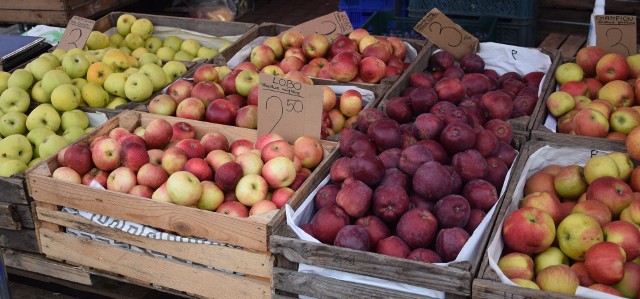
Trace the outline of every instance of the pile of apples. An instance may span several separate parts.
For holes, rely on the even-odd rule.
[[[531,175],[525,182],[524,197],[519,204],[519,209],[505,217],[502,232],[505,248],[504,254],[497,263],[504,275],[518,285],[529,288],[574,295],[577,288],[581,286],[627,298],[637,298],[640,292],[640,168],[636,168],[627,154],[620,152],[592,157],[582,166],[576,164],[565,166],[552,164]]]
[[[555,70],[555,78],[559,85],[559,90],[553,93],[547,98],[546,105],[548,113],[557,119],[557,132],[568,134],[624,140],[631,130],[640,125],[640,108],[637,97],[640,93],[640,53],[626,57],[615,53],[606,53],[602,48],[595,46],[589,46],[579,50],[576,56],[576,62],[563,63]]]
[[[91,32],[86,43],[87,50],[96,50],[108,48],[114,48],[119,49],[126,54],[138,58],[145,55],[163,60],[171,60],[194,61],[212,58],[219,53],[219,49],[204,47],[196,39],[185,39],[175,36],[168,36],[164,41],[157,37],[153,36],[154,26],[152,22],[145,18],[138,18],[130,14],[123,14],[116,20],[116,26],[117,32],[110,35],[96,31]],[[229,40],[224,47],[232,44]]]
[[[225,66],[216,66],[209,64],[203,64],[196,69],[193,76],[193,80],[183,79],[176,80],[167,88],[166,93],[154,97],[149,103],[147,108],[150,113],[177,117],[195,120],[205,120],[209,122],[253,129],[257,129],[258,97],[258,85],[259,77],[257,68],[250,62],[241,63],[234,71]],[[329,87],[323,86],[323,99],[316,99],[323,102],[322,125],[321,135],[323,139],[342,131],[345,127],[349,128],[354,124],[358,113],[362,110],[363,104],[362,95],[356,90],[348,90],[339,97]],[[284,78],[308,84],[314,84],[309,78],[298,71],[294,71],[285,75]]]
[[[238,139],[230,143],[226,135],[214,132],[207,133],[198,140],[192,126],[186,122],[170,123],[163,119],[154,119],[145,127],[138,127],[132,133],[123,128],[115,128],[106,136],[99,136],[89,144],[77,143],[60,151],[57,156],[58,167],[52,173],[53,178],[84,185],[98,184],[106,189],[175,204],[224,213],[232,216],[245,217],[277,209],[283,206],[323,159],[324,149],[317,138],[301,136],[291,145],[279,135],[272,133],[261,136],[255,142],[245,139]]]
[[[376,108],[365,108],[357,116],[356,129],[347,129],[338,143],[343,156],[335,161],[330,170],[331,183],[320,188],[313,200],[317,210],[311,222],[300,227],[323,243],[431,263],[453,261],[481,221],[497,201],[508,170],[516,156],[516,151],[511,147],[512,129],[504,120],[495,118],[487,122],[484,127],[474,123],[470,116],[450,102],[438,99],[431,87],[418,87],[410,96],[391,100],[386,107],[386,114]],[[399,105],[403,109],[406,113],[399,114]],[[428,95],[429,88],[434,95]]]
[[[407,51],[406,45],[398,37],[379,37],[370,35],[365,29],[356,29],[347,36],[338,36],[331,40],[322,35],[316,33],[305,36],[297,31],[287,31],[281,38],[275,37],[267,37],[264,42],[251,50],[249,61],[257,66],[258,70],[263,70],[270,74],[281,76],[292,71],[300,71],[307,76],[326,79],[333,79],[340,82],[354,82],[377,83],[384,78],[400,75],[406,67],[404,62]]]

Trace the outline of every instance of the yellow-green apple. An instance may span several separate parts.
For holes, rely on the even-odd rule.
[[[148,19],[142,18],[138,19],[133,22],[130,28],[130,32],[138,34],[142,39],[146,39],[150,38],[153,32],[153,24]]]
[[[199,66],[194,73],[193,78],[195,83],[197,83],[205,81],[210,81],[215,82],[219,81],[218,73],[216,70],[214,65],[210,64],[204,64],[200,66]]]
[[[72,84],[75,85],[77,87],[81,90],[83,86],[87,84],[88,82],[83,78],[76,78],[72,79]]]
[[[363,36],[358,43],[358,49],[360,53],[363,53],[364,50],[367,46],[379,43],[379,40],[375,38],[376,37],[369,35],[365,35],[367,36]]]
[[[324,57],[328,51],[330,46],[328,41],[326,37],[322,35],[316,33],[312,33],[304,37],[303,41],[301,46],[306,57],[313,58],[320,57]]]
[[[349,38],[357,43],[359,43],[362,38],[371,34],[365,29],[359,28],[351,32],[348,36]]]
[[[238,109],[235,120],[235,125],[239,127],[251,129],[257,129],[257,119],[258,109],[256,105],[248,105]]]
[[[505,276],[510,279],[514,279],[516,278],[529,280],[533,280],[534,276],[534,262],[532,258],[528,255],[523,253],[516,252],[512,252],[505,255],[498,260],[498,266]]]
[[[603,114],[593,109],[588,108],[578,111],[573,118],[574,130],[577,135],[596,137],[604,137],[608,134],[610,126],[609,121]]]
[[[145,48],[148,52],[149,53],[156,53],[158,49],[162,47],[163,45],[163,41],[156,37],[151,37],[145,40]]]
[[[295,140],[293,146],[293,150],[294,156],[300,160],[302,167],[311,169],[319,165],[323,158],[324,150],[318,139],[308,136],[301,136]]]
[[[167,121],[163,119],[154,119],[146,126],[144,135],[144,139],[146,143],[148,148],[153,149],[160,149],[164,148],[168,144],[172,137],[173,130],[171,124]]]
[[[593,245],[586,251],[584,259],[585,266],[590,278],[596,283],[607,284],[614,284],[622,280],[624,273],[624,267],[626,259],[626,255],[624,249],[616,243],[608,242],[604,241]]]
[[[136,127],[138,128],[134,129],[133,134],[141,138],[143,138],[144,137],[144,133],[145,129],[144,127]],[[146,142],[145,145],[146,147]],[[142,141],[144,141],[143,139]],[[124,140],[123,141],[124,143]]]
[[[181,51],[176,52],[173,58],[173,60],[177,60],[188,61],[194,60],[195,57],[188,53],[184,51],[180,50]]]
[[[185,52],[195,57],[196,56],[201,45],[197,40],[193,39],[186,39],[181,43],[180,50]]]
[[[91,31],[91,32],[86,42],[86,47],[90,50],[95,50],[102,49],[106,48],[109,44],[109,38],[110,37],[105,34],[98,31]]]
[[[568,62],[569,63],[564,63],[559,66],[558,67],[555,72],[555,78],[558,83],[562,85],[563,84],[570,81],[582,81],[583,77],[584,77],[584,73],[580,66],[576,63]]]
[[[4,71],[0,71],[0,94],[5,91],[8,87],[8,80],[10,77],[11,75],[12,74]]]
[[[599,80],[604,83],[610,82],[616,80],[626,80],[630,74],[630,70],[625,57],[619,54],[615,53],[608,53],[601,57],[598,61],[596,65],[596,74]]]
[[[33,153],[36,157],[39,149],[39,145],[43,142],[44,138],[50,135],[55,134],[52,130],[47,127],[39,127],[32,130],[31,129],[27,135],[27,138],[30,143],[34,145]]]
[[[587,190],[588,185],[584,177],[584,170],[582,166],[576,165],[575,164],[562,167],[560,171],[555,175],[554,179],[554,183],[555,189],[561,199],[575,200]]]
[[[195,175],[187,171],[177,171],[169,176],[166,183],[167,191],[172,202],[179,205],[186,206],[196,204],[199,200],[202,194],[202,187],[200,182]]]
[[[107,181],[109,173],[103,170],[101,170],[97,168],[92,168],[91,170],[83,175],[81,179],[81,184],[85,185],[89,185],[94,181],[99,184],[104,188],[106,188]]]
[[[227,150],[229,149],[229,143],[227,138],[224,134],[217,132],[207,132],[200,140],[205,149],[205,152],[208,153],[216,149]]]
[[[81,184],[81,178],[79,174],[74,170],[72,168],[66,167],[59,167],[52,173],[52,177],[56,179],[75,184]]]
[[[197,203],[198,208],[204,210],[215,211],[224,201],[224,194],[222,190],[211,181],[202,181],[201,183],[202,193],[200,198]]]
[[[630,298],[637,298],[640,294],[640,265],[633,263],[627,262],[624,266],[624,275],[623,279],[619,282],[612,286],[621,293],[623,297]]]
[[[39,147],[39,157],[46,158],[56,153],[63,148],[67,146],[69,142],[61,136],[57,135],[49,135],[43,140]],[[28,161],[23,161],[26,163]]]
[[[216,212],[234,217],[245,218],[249,216],[249,209],[245,205],[240,202],[236,201],[230,201],[228,202],[223,202],[216,210]],[[231,194],[233,193],[228,193]]]
[[[239,202],[246,206],[251,206],[260,200],[266,199],[268,191],[269,186],[266,180],[262,176],[255,174],[250,174],[242,177],[237,183],[235,190],[235,194]]]
[[[336,105],[337,100],[335,92],[330,88],[327,86],[321,86],[320,88],[324,89],[323,90],[323,98],[322,103],[323,111],[327,111],[327,112],[333,109]]]
[[[205,159],[214,171],[216,171],[223,165],[229,162],[231,162],[235,161],[235,157],[229,153],[221,149],[215,149],[208,153]]]
[[[265,73],[276,76],[282,76],[285,74],[283,70],[278,66],[274,65],[267,65],[259,72],[264,73]]]
[[[640,255],[640,231],[631,223],[624,221],[615,221],[606,224],[602,227],[605,241],[617,244],[621,246],[625,253],[627,262],[631,262]]]
[[[120,97],[126,97],[124,88],[126,82],[129,75],[125,73],[111,73],[106,79],[103,86],[104,90],[108,92],[109,94]]]
[[[536,283],[531,280],[529,280],[518,278],[513,278],[515,279],[511,279],[513,283],[517,284],[517,285],[522,287],[536,290],[540,290],[540,289]]]
[[[262,169],[262,175],[267,182],[270,187],[275,188],[286,187],[290,185],[295,180],[296,174],[295,167],[292,160],[285,157],[280,156],[267,161],[264,165]]]
[[[163,154],[161,160],[161,167],[170,175],[178,171],[182,170],[188,159],[186,155],[182,149],[175,147],[171,147],[166,149]]]
[[[587,191],[587,200],[596,200],[602,202],[611,210],[612,216],[614,219],[618,217],[622,211],[624,209],[629,206],[633,199],[633,191],[627,183],[617,178],[609,176],[604,176],[592,181]]]
[[[217,55],[218,55],[219,51],[216,49],[203,46],[199,48],[196,55],[196,59],[200,60],[201,59],[210,59]]]
[[[607,206],[603,203],[599,201],[593,200],[583,200],[585,201],[580,201],[571,209],[571,214],[577,213],[581,213],[592,217],[598,222],[601,227],[612,221],[612,217],[611,212]]]
[[[569,265],[569,259],[559,248],[555,247],[549,247],[548,249],[536,255],[533,260],[535,265],[535,272],[537,276],[540,272],[544,269],[550,266],[557,265]]]
[[[268,46],[264,45],[258,45],[252,49],[250,55],[250,59],[251,63],[255,64],[258,70],[260,70],[266,66],[273,64],[276,60],[276,56],[272,48]]]
[[[51,94],[51,103],[56,110],[61,111],[69,111],[75,109],[80,105],[82,101],[81,92],[75,85],[69,84],[61,84],[55,88]]]
[[[59,129],[61,124],[61,120],[60,116],[53,106],[49,104],[42,104],[34,108],[31,112],[27,118],[26,122],[26,126],[29,131],[33,130],[40,127],[46,127],[55,132]]]
[[[283,58],[284,52],[284,48],[280,40],[276,37],[267,37],[263,42],[262,44],[270,48],[273,52],[275,56],[275,59],[279,60]]]
[[[92,159],[94,163],[97,168],[106,171],[110,171],[115,169],[120,166],[121,155],[121,151],[122,147],[115,139],[109,138],[105,138],[98,141],[91,147],[92,155]]]
[[[249,216],[261,214],[278,209],[276,205],[270,200],[264,199],[265,200],[260,200],[254,203],[251,207],[249,211]]]
[[[640,77],[640,56],[639,54],[635,54],[627,57],[626,60],[630,70],[629,78],[636,78]]]
[[[205,108],[204,103],[199,99],[194,97],[190,97],[181,101],[178,105],[176,109],[176,116],[182,118],[197,120],[203,120],[205,116]]]
[[[127,79],[125,83],[124,90],[127,98],[132,101],[137,102],[143,101],[149,98],[153,92],[154,88],[154,84],[148,76],[141,72],[142,73],[131,74]],[[153,66],[151,63],[147,66]]]
[[[166,47],[161,47],[155,53],[158,58],[162,60],[172,60],[176,53],[172,48]]]
[[[144,53],[139,59],[138,57],[138,62],[140,66],[150,63],[152,63],[160,66],[163,64],[159,56],[153,53]]]
[[[170,84],[168,88],[166,93],[172,97],[175,101],[177,105],[183,100],[191,96],[191,93],[194,86],[191,82],[187,81],[188,80],[179,79]],[[198,96],[193,96],[196,97]]]
[[[4,113],[11,112],[18,112],[23,113],[27,111],[30,101],[29,94],[24,90],[20,88],[16,87],[8,87],[0,96],[0,108]]]
[[[111,49],[106,52],[101,61],[110,67],[115,70],[123,70],[128,68],[129,66],[127,55],[118,49]]]
[[[629,107],[635,105],[635,101],[633,88],[630,84],[625,81],[619,80],[615,80],[607,83],[598,91],[598,98],[606,101],[612,104],[616,108],[624,106]]]
[[[344,92],[340,97],[340,102],[339,109],[346,117],[350,117],[355,116],[362,110],[363,104],[362,97],[361,93],[356,90],[351,89]]]
[[[264,163],[258,154],[251,152],[247,152],[242,154],[235,158],[235,162],[239,164],[242,169],[243,175],[256,174],[260,175],[263,167]]]
[[[135,62],[138,63],[138,59],[143,55],[150,52],[149,51],[147,48],[138,48],[134,50],[133,50],[131,54],[132,57],[135,58]],[[129,59],[127,58],[128,61],[127,62],[128,64]]]
[[[164,155],[164,151],[159,149],[149,149],[148,152],[149,158],[151,163],[155,165],[161,166],[162,158],[163,153]]]
[[[214,82],[210,81],[203,81],[195,84],[191,90],[191,96],[200,99],[203,103],[206,108],[215,100],[224,98],[224,92],[221,87],[221,86]],[[184,85],[183,90],[188,87],[184,84],[177,86],[177,89]],[[172,91],[176,91],[175,89]]]
[[[24,113],[16,112],[9,112],[0,117],[0,134],[5,137],[16,134],[25,135],[27,131],[26,123],[27,117]]]
[[[304,39],[304,37],[301,32],[291,30],[284,33],[281,38],[281,42],[284,49],[288,49],[294,47],[301,47]]]
[[[585,252],[592,246],[597,243],[602,242],[603,238],[603,234],[599,223],[593,218],[585,214],[577,213],[568,215],[558,226],[557,233],[558,244],[561,250],[570,258],[577,261],[583,261]]]
[[[601,47],[595,46],[589,46],[580,49],[576,55],[576,62],[581,68],[584,72],[586,76],[590,76],[591,77],[596,75],[596,63],[607,53]]]
[[[157,91],[163,88],[168,82],[166,82],[166,75],[161,67],[157,65],[153,64],[147,64],[140,67],[139,72],[147,76],[150,80],[152,84],[153,91]]]
[[[288,187],[281,187],[283,188],[278,188],[273,191],[271,198],[271,200],[275,205],[278,209],[284,206],[289,200],[293,195],[295,192],[294,190]]]
[[[118,33],[122,36],[126,36],[130,31],[131,27],[133,24],[137,19],[138,18],[131,14],[121,14],[123,15],[119,16],[116,22],[116,28]]]
[[[73,126],[71,126],[62,132],[61,136],[69,142],[67,143],[71,143],[79,139],[84,135],[85,135],[85,130],[79,127]]]
[[[161,185],[165,183],[168,178],[167,172],[160,166],[155,164],[148,163],[139,168],[137,175],[137,183],[141,185],[147,186],[153,189],[158,189]]]
[[[329,111],[328,112],[328,116],[330,120],[331,125],[331,129],[335,132],[340,132],[344,127],[345,129],[346,120],[345,116],[337,109],[333,109]]]
[[[615,161],[619,171],[619,178],[624,181],[627,182],[631,176],[632,172],[634,169],[634,164],[630,157],[626,153],[622,152],[612,152],[607,155]]]
[[[546,104],[548,112],[555,117],[559,117],[563,115],[571,110],[575,107],[575,101],[572,95],[564,91],[556,91],[551,94],[547,99]]]
[[[536,280],[537,285],[539,286],[541,290],[546,291],[560,293],[570,295],[574,295],[579,285],[579,279],[576,273],[567,265],[554,265],[544,269],[537,275]]]
[[[71,78],[81,78],[85,76],[89,67],[91,64],[84,54],[72,54],[70,55],[66,55],[62,62],[62,67],[65,73]]]
[[[41,56],[33,60],[30,64],[30,72],[33,77],[33,82],[39,81],[43,79],[44,74],[48,71],[56,68],[57,66],[56,62],[58,62],[56,58],[55,62],[45,57]]]
[[[530,207],[538,209],[546,213],[551,216],[553,220],[556,225],[562,220],[562,213],[560,204],[560,200],[552,193],[543,191],[541,192],[534,192],[525,196],[520,203],[520,207]]]
[[[182,63],[178,61],[169,61],[162,67],[169,80],[168,82],[172,82],[177,78],[178,78],[183,75],[187,72],[186,66]]]
[[[96,82],[90,82],[82,87],[81,91],[81,95],[82,99],[89,107],[100,108],[105,107],[109,101],[109,96],[108,92],[104,90],[100,84]]]
[[[22,161],[14,159],[7,159],[9,160],[4,160],[0,161],[0,177],[9,177],[15,174],[24,172],[28,168],[27,164],[26,164]]]
[[[169,36],[167,37],[166,37],[163,43],[163,47],[167,47],[171,49],[175,52],[179,51],[183,42],[183,39],[179,38],[181,37],[173,36]]]
[[[228,74],[232,72],[232,70],[227,66],[217,66],[215,68],[218,73],[218,78],[222,79],[223,78]]]
[[[110,74],[114,72],[112,68],[106,64],[102,62],[93,62],[87,70],[86,78],[87,82],[94,82],[100,84],[98,85],[103,85],[106,79]],[[43,88],[45,87],[43,81]]]
[[[261,156],[262,160],[266,163],[268,161],[277,157],[284,157],[292,161],[293,161],[294,157],[294,151],[293,146],[284,140],[276,140],[267,144],[262,148],[261,152]]]

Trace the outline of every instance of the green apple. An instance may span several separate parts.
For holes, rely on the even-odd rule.
[[[50,95],[57,86],[64,84],[71,84],[71,78],[62,70],[55,69],[49,71],[43,76],[42,83],[42,87],[45,92]]]
[[[126,75],[131,75],[139,72],[139,69],[138,68],[130,67],[130,68],[124,71],[123,73],[128,74]]]
[[[0,118],[0,134],[5,137],[16,134],[20,134],[23,135],[27,133],[26,122],[27,117],[24,113],[16,112],[9,112],[5,114]]]
[[[128,103],[127,99],[120,97],[115,97],[111,99],[111,100],[107,105],[105,108],[112,109],[117,109],[115,108],[119,106]]]
[[[64,137],[57,135],[48,135],[39,146],[39,157],[45,159],[52,155],[57,153],[60,150],[67,146],[69,143]]]
[[[181,49],[181,44],[183,43],[183,39],[179,38],[181,37],[173,36],[170,36],[166,37],[163,43],[163,47],[167,47],[173,49],[175,53]]]
[[[143,73],[137,73],[129,76],[126,81],[124,86],[126,97],[130,100],[136,102],[140,102],[145,100],[149,98],[153,91],[153,84],[151,80]]]
[[[85,134],[89,133],[96,130],[96,128],[94,127],[89,127],[85,129]]]
[[[575,261],[584,261],[584,255],[589,248],[595,244],[603,241],[603,232],[598,222],[592,217],[582,213],[573,213],[564,218],[557,228],[557,238],[559,246],[563,253]]]
[[[87,54],[89,52],[96,52],[100,50],[87,51],[86,53],[84,50],[77,48],[72,48],[74,49],[69,49],[66,53],[67,55],[78,54]]]
[[[11,74],[11,73],[0,71],[0,94],[5,91],[8,87],[8,79],[10,78]]]
[[[145,48],[151,53],[155,53],[159,48],[163,46],[163,41],[156,37],[151,37],[145,40]]]
[[[37,102],[42,103],[49,103],[50,101],[50,95],[46,93],[42,87],[42,81],[39,81],[35,83],[31,89],[31,99]]]
[[[93,50],[106,48],[109,44],[109,37],[105,34],[101,32],[97,31],[91,31],[91,32],[86,42],[86,45],[88,49]]]
[[[129,66],[128,58],[126,57],[129,56],[118,49],[109,49],[102,58],[102,62],[110,67],[115,70],[119,70],[127,69]]]
[[[124,35],[122,35],[118,33],[115,33],[111,35],[109,39],[110,45],[115,45],[115,48],[117,48],[120,43],[124,40],[124,36],[126,36],[126,34]]]
[[[42,126],[44,127],[39,127],[34,129],[30,131],[29,132],[26,136],[30,143],[37,147],[41,144],[44,139],[48,136],[56,133],[46,126]]]
[[[64,49],[60,48],[56,48],[53,52],[52,50],[52,54],[57,57],[59,61],[62,61],[65,54],[67,54],[67,51]]]
[[[54,89],[51,95],[51,102],[55,109],[59,111],[69,111],[75,109],[79,106],[82,101],[80,90],[76,86],[72,84],[62,84]]]
[[[137,19],[138,18],[131,14],[123,14],[118,17],[118,18],[116,22],[116,27],[117,31],[121,36],[125,36],[129,33],[131,28],[133,24]]]
[[[52,104],[40,104],[30,112],[27,118],[26,123],[27,129],[30,131],[34,130],[40,127],[46,127],[55,132],[60,128],[61,120],[59,113],[55,109]]]
[[[31,73],[35,81],[40,81],[43,77],[46,72],[50,70],[54,69],[58,66],[59,62],[55,57],[57,64],[51,61],[51,59],[42,56],[33,60],[30,64]]]
[[[162,62],[161,60],[156,54],[152,53],[146,53],[139,57],[138,59],[139,65],[142,66],[148,63],[151,63],[159,65],[157,66],[162,66]]]
[[[86,113],[77,109],[66,111],[66,112],[62,113],[61,118],[61,126],[62,130],[65,130],[72,126],[81,127],[83,130],[89,127],[89,119]]]
[[[71,143],[77,140],[82,137],[85,133],[85,129],[76,126],[72,126],[63,131],[64,132],[60,135],[65,139],[66,139],[68,143]]]
[[[62,62],[62,67],[65,73],[71,78],[81,78],[85,77],[88,69],[91,64],[87,58],[84,54],[69,54],[65,56]]]
[[[145,46],[145,42],[144,40],[139,34],[131,32],[125,38],[125,43],[127,47],[128,48],[132,51],[138,48],[143,47]],[[131,54],[131,51],[130,53],[127,54]]]
[[[212,58],[219,53],[217,49],[205,47],[200,47],[198,50],[196,57],[199,58],[206,59],[210,59]]]
[[[176,53],[173,58],[175,60],[188,61],[192,61],[195,57],[185,51],[181,50],[177,52]]]
[[[157,57],[161,59],[162,60],[172,60],[175,55],[176,51],[171,48],[167,47],[160,47],[156,52]]]
[[[108,102],[109,98],[109,94],[103,89],[101,85],[95,82],[88,82],[81,90],[81,96],[85,103],[90,107],[97,108],[101,108],[105,107]]]
[[[168,76],[170,80],[167,82],[172,82],[177,78],[181,77],[183,75],[187,72],[187,70],[186,66],[182,63],[178,61],[168,61],[163,67],[164,72]]]
[[[16,135],[12,135],[0,140],[0,158],[16,159],[21,161],[26,164],[32,159],[33,153],[32,147],[26,136],[17,134]]]
[[[132,50],[127,46],[126,47],[126,42],[124,46],[121,46],[117,48],[122,51],[124,53],[128,55],[131,55],[132,54]]]
[[[115,73],[113,69],[105,63],[101,62],[95,62],[90,65],[88,69],[86,78],[87,82],[93,82],[97,83],[102,86],[106,79],[111,73]]]
[[[82,78],[76,78],[72,79],[72,84],[75,85],[77,88],[81,90],[83,86],[87,84],[88,83],[86,79]]]
[[[55,65],[57,67],[61,65],[61,60],[55,55],[51,53],[44,53],[39,56],[39,57],[49,59],[49,61]]]
[[[201,46],[199,42],[194,39],[187,39],[183,41],[179,49],[188,53],[193,57],[197,56],[198,51]]]
[[[139,71],[147,76],[151,81],[153,85],[153,91],[160,90],[170,82],[166,82],[166,75],[161,67],[155,64],[146,64],[141,67]]]
[[[11,74],[7,82],[7,87],[17,87],[22,89],[26,91],[32,86],[35,81],[33,75],[28,71],[24,69],[17,69]]]
[[[549,247],[548,249],[540,253],[536,254],[534,258],[535,272],[537,274],[545,268],[554,265],[560,264],[569,265],[569,259],[559,248],[555,247]]]
[[[28,166],[22,161],[14,159],[9,159],[11,160],[7,160],[0,162],[0,177],[9,177],[15,174],[21,173],[28,169]]]
[[[219,78],[224,78],[227,74],[232,72],[231,68],[230,68],[227,66],[218,66],[214,68],[217,71]]]
[[[132,34],[133,33],[139,34],[143,39],[147,39],[150,38],[153,32],[153,25],[151,21],[145,18],[141,18],[133,22],[133,23],[130,30]]]
[[[38,157],[33,159],[27,164],[28,169],[29,168],[30,168],[36,165],[42,161],[42,158]]]
[[[123,97],[125,96],[124,86],[127,79],[129,75],[125,73],[112,73],[106,79],[103,86],[106,91],[111,94],[116,96]]]
[[[18,112],[25,113],[29,107],[30,101],[29,94],[25,90],[18,87],[10,87],[0,95],[0,108],[5,113],[13,111]]]
[[[138,48],[132,51],[131,55],[134,59],[135,58],[136,63],[138,63],[138,59],[143,55],[149,53],[148,49],[143,47],[144,48]]]

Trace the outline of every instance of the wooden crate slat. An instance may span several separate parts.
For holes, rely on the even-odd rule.
[[[21,225],[18,214],[16,210],[16,204],[12,203],[6,203],[0,202],[0,228],[12,230],[21,230]]]
[[[483,279],[475,279],[473,285],[473,293],[472,298],[495,299],[503,299],[507,298],[512,299],[566,299],[577,298],[574,296],[566,295],[558,293],[535,290],[522,287],[507,285],[499,282],[495,282]]]
[[[567,39],[568,35],[560,33],[554,33],[556,32],[549,34],[539,46],[541,48],[545,48],[558,49],[563,42]]]
[[[39,252],[39,248],[36,236],[35,230],[31,229],[11,230],[4,229],[0,229],[0,247],[7,248],[29,252]]]
[[[9,0],[5,0],[0,2],[0,9],[17,10],[58,10],[63,11],[65,8],[64,1],[60,0],[33,0],[27,1]]]
[[[22,227],[24,228],[28,228],[32,229],[36,227],[34,225],[33,216],[31,210],[28,205],[24,205],[18,204],[20,205],[16,205],[16,211],[20,222]]]
[[[207,269],[168,259],[160,259],[144,254],[98,242],[79,238],[68,234],[41,229],[39,233],[43,242],[43,252],[48,256],[64,259],[68,262],[122,275],[126,277],[134,277],[147,283],[178,290],[188,290],[191,294],[205,297],[226,298],[269,298],[271,293],[270,283],[247,278],[242,276]]]
[[[69,281],[87,285],[93,284],[89,273],[78,267],[72,266],[47,259],[44,256],[37,254],[24,253],[4,250],[3,255],[4,262],[6,266],[27,271],[55,277]]]
[[[18,175],[11,177],[4,177],[0,178],[0,190],[2,190],[2,196],[0,200],[2,202],[14,203],[19,204],[28,204],[26,196],[25,188],[24,183],[24,175]]]
[[[159,240],[130,234],[113,228],[105,227],[78,216],[58,211],[53,211],[41,208],[36,208],[39,221],[49,222],[55,224],[108,238],[129,244],[169,255],[201,264],[261,277],[271,278],[273,259],[270,255],[222,246],[197,244]]]
[[[567,39],[562,45],[559,50],[562,52],[563,57],[567,58],[570,57],[574,57],[579,49],[583,47],[583,46],[586,42],[586,36],[576,35],[570,35]]]

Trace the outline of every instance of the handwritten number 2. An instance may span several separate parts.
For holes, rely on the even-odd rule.
[[[627,56],[631,53],[630,52],[626,45],[622,44],[621,41],[623,37],[623,32],[618,28],[609,28],[605,33],[606,37],[609,38],[609,34],[611,30],[612,34],[613,35],[616,31],[618,36],[618,37],[614,44],[610,45],[611,49],[617,46],[621,46],[625,49]],[[615,37],[612,38],[607,40],[615,40]]]
[[[269,133],[273,132],[273,131],[278,124],[282,119],[284,112],[283,104],[281,99],[280,98],[275,96],[270,96],[265,102],[265,109],[269,110],[268,109],[268,103],[273,99],[277,100],[280,105],[280,114],[277,120],[269,131]]]
[[[429,26],[429,30],[432,32],[436,32],[432,29],[433,25],[436,25],[440,28],[436,31],[440,35],[443,35],[443,32],[447,29],[456,33],[459,37],[458,42],[454,44],[450,43],[448,45],[452,47],[458,47],[462,42],[462,34],[460,31],[453,27],[447,26],[443,26],[438,22],[432,22]]]

